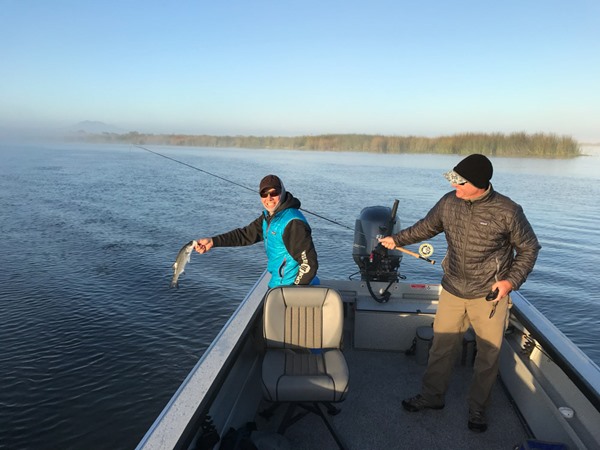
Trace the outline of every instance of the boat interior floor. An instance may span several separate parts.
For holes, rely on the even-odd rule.
[[[346,336],[344,352],[350,372],[350,387],[345,401],[335,405],[341,409],[338,415],[329,416],[335,429],[349,449],[371,450],[404,448],[411,449],[501,449],[508,450],[513,449],[530,437],[515,408],[509,399],[500,381],[494,386],[491,403],[487,411],[488,430],[482,434],[467,429],[468,415],[467,395],[472,373],[472,366],[456,365],[446,397],[445,408],[440,410],[426,410],[412,413],[404,410],[401,404],[402,400],[419,394],[425,366],[416,364],[415,357],[399,352],[357,350],[348,345],[352,336]],[[286,429],[283,437],[275,434],[288,405],[282,405],[269,420],[257,415],[256,420],[255,442],[270,442],[258,447],[273,449],[316,449],[325,450],[339,448],[320,417],[310,413]],[[264,403],[258,410],[262,411],[270,405]]]

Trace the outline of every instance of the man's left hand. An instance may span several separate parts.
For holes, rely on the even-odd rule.
[[[512,284],[507,280],[501,280],[493,284],[491,289],[492,291],[496,289],[497,287],[498,291],[498,295],[494,301],[498,301],[508,295],[513,289]]]

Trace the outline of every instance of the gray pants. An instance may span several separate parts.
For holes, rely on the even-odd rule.
[[[423,378],[422,395],[431,402],[438,404],[444,403],[444,398],[456,359],[456,353],[461,345],[463,335],[471,323],[476,335],[477,352],[474,364],[474,373],[468,397],[469,409],[484,411],[489,402],[490,394],[498,373],[500,349],[508,322],[508,316],[510,297],[506,296],[499,301],[493,318],[489,318],[494,302],[487,302],[485,298],[465,299],[455,296],[442,289],[433,327],[434,335],[427,368]]]

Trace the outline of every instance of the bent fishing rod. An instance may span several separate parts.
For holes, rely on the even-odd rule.
[[[135,147],[164,158],[187,167],[214,177],[242,188],[254,193],[258,191],[249,187],[226,178],[200,168],[163,154],[139,145],[133,145]],[[353,228],[303,208],[299,208],[301,211],[352,231],[356,231]],[[435,260],[431,260],[424,255],[416,253],[401,247],[395,247],[394,249],[419,259],[425,260],[431,264],[435,264]],[[395,215],[398,201],[394,202],[394,211],[392,215],[392,220]],[[358,232],[367,238],[371,238],[364,233]]]

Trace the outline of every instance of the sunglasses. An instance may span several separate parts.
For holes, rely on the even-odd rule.
[[[275,190],[268,192],[270,191],[261,192],[260,194],[261,198],[265,198],[269,197],[273,198],[274,197],[278,197],[281,193],[279,190],[275,189]]]

